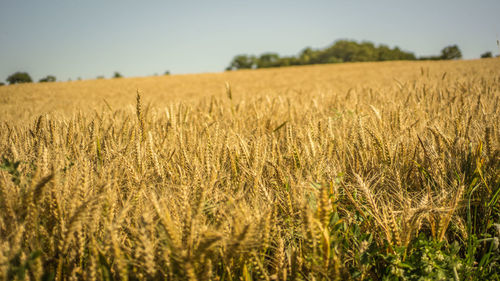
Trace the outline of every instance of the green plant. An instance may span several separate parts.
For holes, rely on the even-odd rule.
[[[399,248],[393,253],[382,255],[386,268],[384,276],[380,279],[385,280],[462,280],[461,276],[465,276],[467,269],[465,263],[459,254],[460,248],[459,244],[456,242],[449,245],[444,241],[440,242],[428,239],[425,235],[421,234],[412,244],[409,249]]]

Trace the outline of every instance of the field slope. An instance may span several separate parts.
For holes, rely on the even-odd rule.
[[[389,280],[498,280],[500,223],[500,58],[467,61],[395,62],[339,64],[187,75],[0,86],[0,280]]]

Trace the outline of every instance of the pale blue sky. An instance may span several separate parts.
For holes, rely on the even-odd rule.
[[[15,71],[26,71],[36,80],[49,74],[55,75],[58,80],[82,78],[87,79],[102,75],[109,77],[117,70],[127,77],[161,74],[169,69],[173,74],[223,71],[235,54],[258,54],[268,51],[277,52],[281,55],[295,55],[305,47],[322,48],[339,39],[369,40],[377,44],[383,43],[414,52],[417,56],[438,54],[443,47],[457,43],[466,59],[477,58],[486,51],[500,52],[496,42],[500,35],[500,0],[471,1],[456,0],[392,1],[387,0],[369,1],[354,0],[330,1],[248,1],[226,0],[222,1],[86,0],[0,0],[0,82]]]

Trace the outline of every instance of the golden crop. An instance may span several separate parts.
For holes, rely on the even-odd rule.
[[[146,280],[333,280],[381,278],[379,259],[371,254],[373,248],[382,254],[401,254],[401,260],[410,259],[412,248],[419,234],[426,234],[434,241],[467,243],[469,238],[490,231],[493,224],[498,223],[499,189],[500,59],[469,61],[358,63],[241,71],[223,73],[0,86],[0,155],[3,159],[0,174],[0,280],[53,278],[57,280]],[[477,268],[454,265],[456,275],[465,276]],[[408,269],[384,260],[395,276]],[[364,262],[365,255],[378,262]]]

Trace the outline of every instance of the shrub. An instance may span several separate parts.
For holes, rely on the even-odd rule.
[[[492,57],[492,53],[489,51],[486,52],[480,55],[482,56],[479,57],[484,58],[490,58]]]
[[[44,82],[54,82],[56,81],[56,77],[52,75],[50,75],[46,76],[46,77],[39,80],[39,82],[43,83]]]

